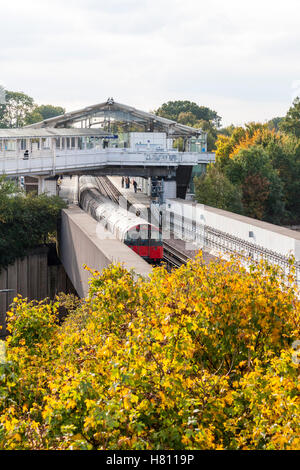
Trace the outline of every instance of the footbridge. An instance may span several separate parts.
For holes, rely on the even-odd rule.
[[[148,176],[163,175],[172,170],[176,170],[180,166],[194,166],[201,163],[206,164],[214,161],[214,153],[179,152],[174,149],[167,149],[161,148],[153,149],[123,148],[103,147],[102,139],[114,137],[102,135],[94,131],[69,129],[63,131],[55,129],[46,129],[36,131],[23,129],[13,130],[0,129],[0,172],[9,176],[29,176],[68,174],[83,174],[87,171],[99,172],[105,174],[109,171],[121,175],[127,170],[132,175],[135,168],[142,177],[146,172]]]
[[[106,102],[94,105],[18,129],[0,129],[0,173],[11,177],[32,176],[40,179],[64,175],[103,174],[166,178],[176,182],[177,196],[184,198],[187,187],[190,181],[193,167],[200,165],[205,166],[215,160],[215,154],[207,151],[207,134],[201,130],[115,102],[111,97]]]

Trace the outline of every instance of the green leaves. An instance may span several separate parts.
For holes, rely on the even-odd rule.
[[[30,194],[26,196],[13,184],[3,177],[0,181],[0,269],[11,263],[18,257],[23,257],[29,249],[44,243],[50,233],[56,232],[57,224],[61,209],[66,206],[64,202],[61,198],[54,196],[50,197],[44,194],[37,196]]]

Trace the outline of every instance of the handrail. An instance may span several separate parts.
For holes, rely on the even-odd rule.
[[[182,226],[174,221],[174,232],[179,234],[182,239],[182,233],[188,236],[190,241],[196,241],[204,247],[209,248],[221,249],[221,251],[234,254],[238,254],[245,258],[251,258],[254,262],[264,259],[272,264],[276,264],[285,270],[289,270],[291,265],[289,257],[251,242],[242,239],[238,237],[204,224],[200,226],[199,223],[191,229],[185,225],[182,229]],[[300,261],[295,261],[293,264],[295,270],[297,282],[300,286]]]

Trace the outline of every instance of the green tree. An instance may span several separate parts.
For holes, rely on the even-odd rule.
[[[61,198],[54,196],[50,197],[44,194],[38,196],[31,194],[26,195],[21,191],[11,182],[6,180],[2,177],[0,181],[0,267],[5,267],[12,262],[18,257],[24,256],[28,250],[47,241],[48,235],[56,232],[57,224],[61,209],[66,206],[64,202]]]
[[[286,216],[283,192],[283,184],[276,170],[273,166],[270,158],[266,150],[257,144],[250,147],[242,149],[232,158],[228,162],[225,168],[225,172],[230,181],[234,184],[242,187],[243,193],[244,209],[245,215],[254,216],[253,207],[260,207],[259,212],[262,214],[261,219],[274,223],[280,223]],[[259,191],[255,191],[255,181],[257,182]],[[249,184],[254,186],[251,192],[248,188]],[[269,196],[265,197],[267,191]],[[265,189],[262,187],[265,182]]]
[[[280,122],[279,127],[281,130],[289,134],[292,134],[299,138],[300,136],[300,98],[296,97],[288,111],[284,119]]]
[[[267,122],[267,125],[270,130],[275,130],[277,133],[280,129],[280,125],[284,118],[282,117],[276,117],[274,118],[273,118]]]
[[[160,116],[171,119],[180,123],[191,126],[191,127],[200,128],[207,133],[207,147],[208,151],[214,150],[217,137],[217,130],[220,126],[221,118],[216,112],[207,107],[200,106],[193,102],[180,100],[176,101],[170,101],[162,105],[155,113]],[[179,142],[177,146],[181,150],[181,143]]]
[[[178,122],[183,124],[186,125],[192,126],[196,124],[197,120],[196,116],[190,111],[185,111],[187,112],[180,112],[178,116]]]
[[[296,196],[300,194],[300,143],[299,139],[291,135],[284,135],[278,140],[270,142],[266,148],[273,166],[277,171],[283,185],[283,196],[287,213],[287,218],[286,223],[299,224],[300,222],[300,197]]]
[[[235,129],[235,127],[232,123],[231,125],[224,127],[223,127],[218,130],[218,134],[220,135],[224,135],[225,136],[230,137]]]
[[[2,109],[0,113],[1,122],[0,123],[0,127],[5,128],[17,128],[21,127],[25,125],[27,116],[33,111],[35,106],[33,98],[29,96],[22,92],[6,91],[6,104],[2,105]]]
[[[208,167],[207,172],[203,174],[199,177],[195,177],[194,181],[195,185],[195,195],[197,202],[221,209],[239,213],[243,212],[241,196],[241,191],[238,185],[232,184],[223,172],[219,169],[217,165],[212,165]]]
[[[181,113],[191,113],[196,121],[202,120],[211,122],[214,126],[219,127],[221,122],[221,117],[214,111],[209,108],[204,106],[200,106],[193,102],[186,100],[178,100],[176,101],[169,101],[161,105],[155,112],[158,115],[172,120],[179,121],[179,117]]]
[[[57,116],[65,113],[65,109],[59,106],[47,105],[39,105],[41,106],[36,106],[34,110],[27,116],[26,120],[26,124],[31,124]]]
[[[269,180],[259,174],[252,174],[250,173],[245,179],[242,186],[242,191],[243,195],[242,197],[243,205],[246,211],[247,215],[253,218],[259,219],[263,219],[265,211],[265,203],[269,196],[270,192],[269,190],[270,184]]]
[[[8,91],[3,89],[6,95],[6,104],[0,104],[0,128],[9,128],[20,127],[31,124],[60,115],[65,113],[65,109],[61,106],[45,105],[36,106],[34,99],[22,92]]]

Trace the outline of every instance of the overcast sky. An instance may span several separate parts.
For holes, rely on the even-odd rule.
[[[273,117],[285,115],[295,95],[300,94],[300,0],[252,0],[248,2],[233,0],[55,0],[16,0],[9,2],[0,0],[0,84],[9,90],[22,91],[33,97],[38,104],[62,105],[69,111],[85,106],[105,101],[108,97],[146,111],[154,110],[168,100],[187,99],[216,110],[222,117],[222,125],[241,124],[254,120],[263,122]]]

